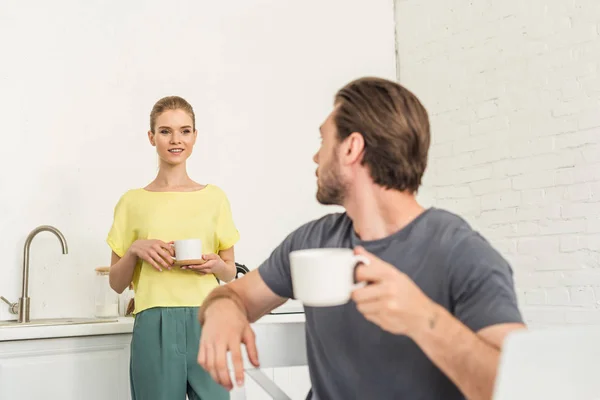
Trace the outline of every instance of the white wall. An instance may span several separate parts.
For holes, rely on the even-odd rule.
[[[181,1],[167,4],[162,2],[4,0],[0,6],[0,83],[3,143],[0,149],[0,223],[1,241],[0,294],[16,301],[20,293],[23,242],[29,231],[41,224],[53,224],[65,234],[71,253],[61,256],[58,240],[49,233],[40,234],[32,243],[30,287],[33,317],[88,316],[93,312],[93,268],[108,264],[110,251],[104,240],[112,220],[113,207],[121,194],[129,188],[145,186],[156,174],[157,159],[153,149],[147,142],[148,116],[153,103],[162,96],[176,94],[187,98],[195,108],[200,137],[188,171],[199,182],[219,184],[228,194],[242,238],[237,248],[238,260],[254,269],[293,228],[332,209],[319,206],[314,199],[316,186],[312,156],[319,146],[318,127],[330,110],[335,91],[350,80],[367,74],[395,78],[393,2],[386,0],[233,1],[219,2]],[[0,302],[0,320],[12,317]]]
[[[535,326],[600,323],[600,24],[600,2],[596,0],[474,1],[396,0],[397,40],[399,52],[399,80],[419,96],[430,112],[433,134],[430,163],[421,197],[425,203],[452,210],[464,216],[478,229],[511,261],[514,268],[521,306],[528,322]]]

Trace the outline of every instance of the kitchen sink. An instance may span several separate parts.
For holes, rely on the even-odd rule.
[[[117,319],[109,319],[87,318],[58,318],[56,319],[40,319],[32,320],[29,322],[20,323],[16,321],[4,321],[0,322],[0,328],[20,327],[39,326],[53,326],[66,325],[89,324],[112,323],[117,322]]]

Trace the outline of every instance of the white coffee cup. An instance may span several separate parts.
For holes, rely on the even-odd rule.
[[[202,241],[199,239],[186,239],[184,240],[178,240],[174,242],[175,252],[175,259],[180,262],[182,261],[197,260],[202,260]]]
[[[359,263],[368,264],[369,260],[361,255],[355,255],[351,249],[339,248],[323,248],[294,251],[290,253],[291,274],[294,294],[295,298],[299,300],[305,305],[315,307],[322,307],[342,305],[348,302],[354,290],[365,285],[365,283],[355,283],[355,268]]]

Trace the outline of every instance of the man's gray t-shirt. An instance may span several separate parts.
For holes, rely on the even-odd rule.
[[[261,277],[272,291],[285,298],[294,298],[290,272],[289,255],[291,251],[312,248],[353,248],[359,245],[409,276],[427,296],[445,308],[473,332],[498,323],[522,323],[513,284],[511,267],[499,253],[461,218],[449,212],[431,207],[398,232],[380,240],[362,241],[356,236],[351,219],[345,214],[331,214],[302,226],[287,237],[258,269]],[[312,388],[313,399],[325,400],[374,399],[436,399],[452,400],[465,398],[456,387],[432,362],[408,336],[389,333],[368,321],[357,311],[355,303],[351,301],[344,305],[332,307],[305,307],[307,352]]]

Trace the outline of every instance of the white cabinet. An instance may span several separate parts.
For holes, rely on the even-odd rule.
[[[130,400],[129,375],[130,341],[134,321],[130,318],[120,318],[119,322],[41,327],[18,327],[0,328],[0,400],[36,400],[40,399],[81,400]],[[310,388],[308,366],[289,366],[305,364],[304,315],[274,315],[265,317],[253,326],[257,339],[257,346],[262,365],[266,367],[263,371],[270,378],[293,400],[304,400]],[[270,400],[269,395],[247,375],[245,387],[232,391],[231,400]]]
[[[0,400],[27,400],[50,399],[73,400],[130,400],[129,383],[129,359],[131,335],[124,334],[120,335],[112,335],[0,342]]]
[[[231,400],[269,400],[271,399],[262,388],[247,375],[245,377],[245,382],[243,388],[235,388],[230,392]],[[273,379],[273,369],[263,369],[262,371],[271,379]]]
[[[294,367],[286,367],[262,369],[263,373],[268,377],[293,400],[305,400],[311,386],[309,374],[307,366],[298,366]],[[271,398],[250,376],[246,375],[244,389],[234,389],[231,393],[231,400],[270,400]]]
[[[309,374],[307,366],[294,366],[296,367],[274,368],[274,382],[287,394],[294,400],[305,400],[311,386]]]

